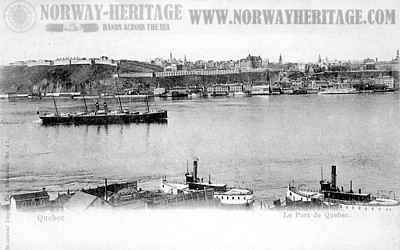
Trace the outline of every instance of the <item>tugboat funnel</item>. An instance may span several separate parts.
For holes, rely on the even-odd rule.
[[[197,182],[197,178],[198,164],[198,159],[195,159],[193,162],[193,181],[196,182]]]
[[[331,172],[331,181],[332,189],[336,189],[336,166],[334,165],[332,165]]]

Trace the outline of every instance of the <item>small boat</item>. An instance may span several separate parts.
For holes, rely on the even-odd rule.
[[[229,92],[227,91],[214,91],[212,92],[211,92],[210,96],[215,97],[224,96],[228,96],[229,94]]]
[[[193,170],[190,174],[188,169],[185,174],[185,184],[175,183],[169,183],[164,176],[161,182],[160,189],[162,192],[174,194],[182,193],[186,193],[196,191],[211,189],[214,191],[214,198],[219,200],[222,205],[249,206],[253,206],[254,200],[253,191],[248,189],[240,188],[229,188],[226,184],[216,183],[211,183],[211,175],[208,181],[203,181],[203,178],[199,178],[197,175],[198,165],[198,159],[195,159],[193,163]]]
[[[282,88],[282,94],[289,94],[289,95],[294,93],[294,90],[291,88]]]
[[[396,90],[393,88],[386,88],[382,89],[375,89],[374,92],[383,93],[389,92],[393,92]]]
[[[233,96],[242,96],[246,95],[243,91],[239,91],[237,92],[233,92]]]
[[[180,91],[172,91],[171,93],[171,97],[174,98],[179,98],[188,97],[189,93],[188,92]]]
[[[175,88],[174,88],[170,90],[171,96],[173,98],[179,98],[188,97],[189,95],[189,90],[186,88],[181,88],[177,87]]]
[[[319,89],[317,88],[307,88],[307,94],[318,94],[319,93]]]

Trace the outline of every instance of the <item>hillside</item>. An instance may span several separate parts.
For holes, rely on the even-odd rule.
[[[115,80],[113,76],[118,73],[133,72],[147,72],[162,71],[161,67],[136,61],[122,60],[118,67],[107,65],[74,65],[52,66],[35,66],[31,67],[23,66],[7,66],[0,68],[0,93],[18,92],[23,93],[39,93],[59,91],[71,91],[90,92],[103,90],[111,88],[115,85]]]

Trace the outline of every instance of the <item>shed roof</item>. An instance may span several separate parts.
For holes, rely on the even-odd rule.
[[[39,192],[26,193],[20,194],[12,195],[11,194],[10,199],[13,198],[17,201],[31,200],[34,199],[48,199],[49,197],[49,193],[48,195],[47,191],[41,191]]]
[[[76,192],[64,205],[64,208],[72,210],[77,209],[87,209],[96,199],[100,199],[99,197],[92,195],[88,194],[84,192],[78,191],[80,192]]]

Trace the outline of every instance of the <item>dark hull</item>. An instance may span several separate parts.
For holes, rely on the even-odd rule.
[[[82,115],[58,116],[40,116],[41,121],[42,119],[42,124],[47,125],[61,124],[92,125],[124,123],[162,123],[167,121],[167,111],[157,111],[159,112],[154,112],[139,114],[120,114]]]

